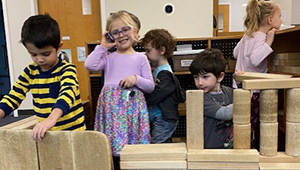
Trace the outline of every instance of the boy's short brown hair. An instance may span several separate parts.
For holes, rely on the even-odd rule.
[[[145,35],[143,39],[142,37],[141,44],[144,46],[149,43],[151,43],[153,48],[157,49],[158,50],[162,48],[163,47],[165,47],[166,51],[165,49],[164,57],[169,58],[170,58],[173,56],[173,52],[176,46],[176,38],[170,34],[167,30],[163,29],[155,29],[148,31]]]
[[[225,58],[224,58],[223,54],[219,49],[215,49],[211,48],[211,49],[208,48],[198,54],[193,61],[190,66],[189,69],[192,75],[194,75],[210,73],[214,74],[214,76],[218,78],[221,74],[223,71],[224,73],[226,68],[227,62]]]

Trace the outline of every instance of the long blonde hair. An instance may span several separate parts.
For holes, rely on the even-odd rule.
[[[253,0],[249,0],[246,10],[246,16],[244,21],[244,25],[246,29],[246,34],[252,37],[254,32],[258,31],[259,27],[265,23],[266,22],[266,18],[273,15],[279,7],[279,6],[272,1],[265,1]]]
[[[106,30],[110,32],[112,28],[112,24],[116,19],[120,19],[127,25],[131,27],[132,27],[133,31],[133,39],[136,41],[138,41],[139,35],[139,33],[138,35],[141,25],[140,20],[133,14],[124,10],[120,11],[116,12],[118,13],[113,13],[107,20],[106,26]]]

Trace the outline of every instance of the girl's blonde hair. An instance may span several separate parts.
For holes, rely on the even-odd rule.
[[[249,1],[246,10],[246,16],[244,21],[244,25],[246,28],[246,34],[252,37],[254,32],[258,31],[259,27],[263,24],[265,23],[267,17],[274,15],[274,14],[279,7],[279,6],[272,1],[251,0],[249,0]]]
[[[140,20],[133,14],[124,10],[120,11],[116,12],[118,13],[114,13],[107,19],[106,30],[110,32],[112,28],[112,24],[116,19],[120,19],[127,25],[131,27],[136,34],[133,35],[133,39],[136,41],[138,41],[139,35],[138,35],[141,25]]]

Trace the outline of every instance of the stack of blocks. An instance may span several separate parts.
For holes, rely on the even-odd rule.
[[[216,169],[225,170],[241,170],[245,169],[250,170],[259,170],[259,153],[255,150],[250,150],[250,135],[249,136],[246,140],[241,139],[245,143],[249,143],[249,144],[243,144],[243,146],[247,146],[247,148],[230,150],[226,149],[204,149],[203,144],[203,91],[196,90],[198,91],[188,91],[187,94],[187,141],[188,155],[187,159],[188,163],[188,169],[214,170]],[[246,123],[247,128],[250,126],[250,113],[251,112],[247,111],[247,115],[243,115],[241,119],[247,119],[242,121]],[[246,101],[246,105],[250,107],[250,101]],[[247,97],[250,99],[250,90],[249,93]],[[250,128],[248,132],[246,129],[246,133],[250,133]]]
[[[123,149],[121,153],[121,169],[125,170],[132,170],[141,169],[139,170],[148,169],[152,169],[154,170],[165,169],[186,170],[187,168],[186,158],[187,152],[185,143],[178,143],[176,144],[160,144],[138,145],[126,145]]]
[[[261,90],[260,103],[260,170],[300,170],[300,159],[299,155],[300,151],[300,104],[299,100],[300,94],[300,78],[291,78],[287,79],[276,79],[254,80],[247,80],[243,81],[243,88],[248,90],[252,90],[257,89]],[[285,154],[277,151],[278,129],[277,114],[278,116],[278,93],[277,89],[286,89],[287,95],[286,106],[286,150]]]
[[[278,54],[273,54],[272,61],[272,71],[278,72],[282,72],[294,74],[299,74],[300,70],[300,53],[276,53]]]

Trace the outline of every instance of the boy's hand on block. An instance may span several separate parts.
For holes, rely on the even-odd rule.
[[[5,114],[3,110],[1,108],[0,110],[0,121],[5,115]]]
[[[47,131],[55,125],[58,120],[62,115],[63,113],[61,109],[57,108],[54,108],[48,118],[41,122],[37,123],[33,129],[32,134],[32,139],[37,142],[38,141],[42,141],[46,132]]]

